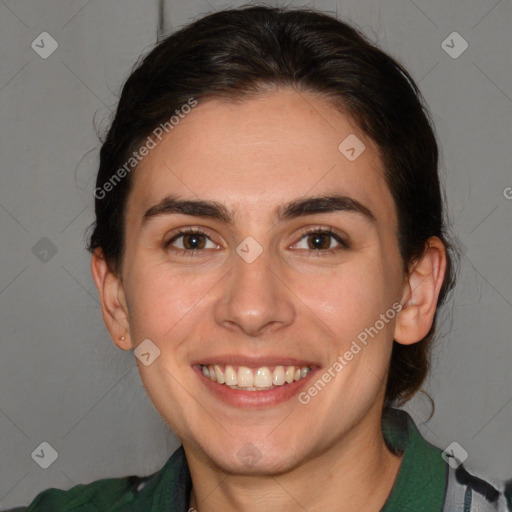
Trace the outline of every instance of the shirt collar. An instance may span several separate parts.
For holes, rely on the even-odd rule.
[[[402,454],[402,459],[399,471],[390,494],[381,512],[393,512],[397,511],[406,512],[429,512],[442,510],[445,496],[448,471],[448,467],[441,455],[442,451],[424,439],[409,414],[403,410],[387,408],[383,411],[382,424],[383,435],[388,446],[393,452]]]
[[[447,466],[441,456],[442,451],[424,439],[409,414],[402,410],[385,407],[382,418],[382,429],[384,438],[391,451],[402,455],[401,465],[392,490],[381,512],[409,511],[422,512],[441,511],[443,506],[446,486]],[[164,510],[171,512],[189,512],[189,498],[192,487],[192,482],[183,446],[180,446],[172,455],[161,470],[155,474],[144,491],[150,493],[154,497],[151,512],[157,512]]]

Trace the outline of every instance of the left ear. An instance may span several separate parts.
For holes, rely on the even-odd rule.
[[[394,340],[399,343],[409,345],[417,342],[423,339],[431,328],[436,310],[439,295],[444,279],[446,268],[446,250],[444,245],[438,237],[432,237],[427,240],[425,251],[421,258],[414,263],[410,269],[404,287],[401,302],[403,307],[396,317]]]

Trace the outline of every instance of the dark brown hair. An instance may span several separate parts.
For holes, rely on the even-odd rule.
[[[447,248],[447,271],[438,302],[438,309],[455,282],[452,262],[453,246],[448,242],[438,172],[438,149],[431,121],[422,96],[411,76],[398,62],[372,44],[355,28],[328,15],[309,9],[298,9],[248,6],[213,13],[194,22],[164,39],[140,61],[124,84],[115,116],[101,148],[96,190],[105,191],[105,186],[156,127],[165,122],[193,97],[200,102],[210,98],[238,101],[260,94],[270,87],[282,86],[321,94],[341,111],[351,116],[359,126],[378,146],[384,167],[385,177],[395,203],[398,220],[398,241],[405,270],[425,252],[427,238],[438,236]],[[123,261],[124,213],[133,177],[132,171],[109,188],[109,192],[96,195],[95,207],[96,217],[88,247],[91,252],[100,247],[112,272],[119,273]],[[430,349],[436,327],[437,312],[428,335],[421,341],[407,346],[394,342],[386,393],[386,405],[407,401],[420,389],[430,366]]]

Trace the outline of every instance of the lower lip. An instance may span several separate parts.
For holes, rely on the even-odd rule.
[[[214,395],[227,404],[238,407],[264,407],[273,406],[287,401],[298,394],[302,388],[306,386],[318,369],[313,369],[306,376],[295,382],[272,388],[274,389],[258,391],[245,391],[236,389],[232,389],[226,385],[217,383],[206,377],[204,375],[200,366],[195,368],[198,375],[204,384]]]

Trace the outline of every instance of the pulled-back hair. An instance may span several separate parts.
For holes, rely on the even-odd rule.
[[[422,96],[411,76],[400,64],[369,41],[352,26],[314,10],[250,6],[216,12],[203,17],[162,40],[138,63],[124,85],[115,115],[100,151],[100,162],[96,185],[101,194],[96,194],[95,207],[96,219],[88,246],[90,251],[100,248],[113,273],[121,272],[124,248],[124,214],[134,172],[127,172],[110,187],[105,187],[157,126],[165,123],[192,98],[199,102],[214,98],[240,102],[276,87],[291,87],[298,91],[319,93],[336,108],[353,119],[364,133],[376,143],[382,160],[385,178],[395,204],[398,221],[398,240],[404,271],[424,254],[428,237],[438,236],[447,248],[447,270],[438,301],[438,309],[455,282],[451,254],[453,250],[446,232],[442,195],[438,173],[438,148],[431,121]],[[408,346],[394,342],[386,391],[387,405],[409,400],[421,387],[430,366],[430,350],[436,328],[437,310],[432,327],[423,340]]]

